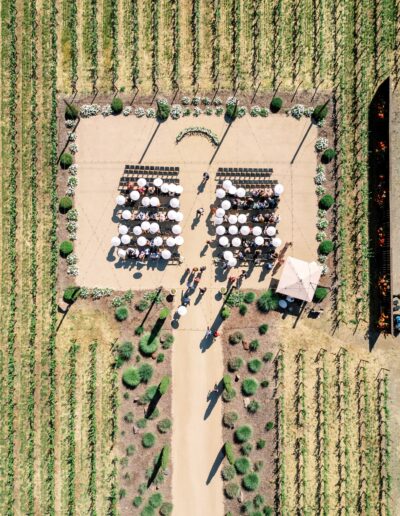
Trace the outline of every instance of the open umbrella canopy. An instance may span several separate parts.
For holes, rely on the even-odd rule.
[[[175,235],[179,235],[182,231],[182,227],[179,225],[174,225],[172,228],[172,233]]]
[[[216,211],[216,217],[220,218],[224,217],[225,213],[225,210],[222,208],[218,208]]]
[[[275,195],[279,195],[278,196],[282,194],[284,190],[284,188],[282,184],[276,184],[274,187],[274,191]]]
[[[228,220],[230,224],[236,224],[238,221],[238,217],[236,215],[233,214],[229,215],[229,216]]]
[[[171,247],[175,246],[175,239],[172,237],[168,237],[166,241],[166,245],[169,247]]]
[[[121,258],[125,258],[126,256],[126,251],[123,249],[118,249],[118,256]]]
[[[242,226],[240,229],[240,233],[244,236],[246,236],[250,234],[250,230],[251,231],[249,226]]]
[[[177,212],[174,210],[169,210],[167,216],[169,220],[176,220],[176,218]]]
[[[139,178],[137,182],[138,186],[140,187],[144,187],[147,183],[146,179],[144,178]]]
[[[134,191],[131,191],[129,195],[131,200],[136,201],[140,198],[140,193],[136,190],[132,190]]]
[[[150,206],[150,198],[146,196],[145,198],[144,196],[141,202],[144,207],[146,207]]]
[[[241,245],[241,239],[237,237],[236,237],[232,239],[232,243],[233,247],[240,247]]]
[[[255,243],[258,247],[259,246],[263,245],[264,241],[264,238],[261,236],[257,236],[255,239]]]
[[[315,262],[308,262],[291,257],[288,257],[285,262],[281,275],[277,290],[277,292],[294,298],[310,302],[312,301],[316,289],[322,272],[322,266]]]
[[[126,235],[128,232],[128,227],[125,225],[121,224],[119,227],[119,233],[122,235]]]
[[[121,243],[121,241],[119,237],[112,237],[111,241],[111,245],[115,247],[119,246]]]
[[[237,264],[237,259],[235,258],[230,258],[232,259],[228,260],[228,266],[231,267],[235,267]]]
[[[229,189],[228,192],[230,195],[234,195],[236,194],[237,190],[236,186],[232,185]]]
[[[121,242],[125,245],[129,244],[131,241],[131,237],[129,235],[125,234],[121,236]]]
[[[155,178],[153,183],[154,185],[155,186],[159,188],[163,184],[163,180],[162,179],[158,177],[159,178]]]
[[[157,197],[151,197],[150,202],[151,206],[154,207],[158,207],[160,204],[159,198]]]
[[[175,217],[175,221],[180,222],[182,221],[184,217],[182,212],[177,212]]]
[[[226,230],[224,226],[221,225],[216,228],[216,234],[219,236],[223,236],[226,232]]]
[[[237,197],[241,198],[245,197],[246,193],[245,189],[241,187],[239,187],[236,192]]]
[[[154,222],[150,224],[150,229],[149,227],[150,233],[154,234],[158,232],[159,232],[160,228],[158,223]]]
[[[222,201],[221,205],[222,209],[227,210],[229,210],[231,208],[231,204],[230,201],[226,200]]]
[[[247,217],[246,215],[242,213],[243,214],[239,214],[238,219],[238,223],[243,224],[245,224],[247,221]]]
[[[230,235],[237,235],[239,231],[238,227],[235,225],[231,225],[230,227],[229,225],[228,231]]]
[[[216,195],[218,199],[223,199],[226,195],[226,193],[224,189],[220,188],[218,190],[217,188]]]
[[[175,237],[175,242],[177,246],[183,245],[184,241],[184,239],[181,235],[177,235],[179,236]]]
[[[266,232],[267,235],[270,236],[274,236],[276,233],[276,228],[273,226],[268,226]]]
[[[229,180],[224,180],[223,183],[223,188],[227,191],[231,188],[232,184],[233,183]]]
[[[150,222],[148,221],[143,221],[141,224],[141,229],[144,231],[148,231],[150,227]]]
[[[172,198],[170,201],[170,207],[175,208],[173,209],[178,208],[179,208],[179,204],[180,205],[179,199],[175,198]]]
[[[252,230],[253,235],[256,236],[260,236],[262,233],[262,228],[259,226],[255,226]]]
[[[228,251],[224,251],[223,256],[225,260],[229,260],[233,259],[233,255],[232,251],[226,250]]]
[[[147,239],[145,237],[141,236],[139,236],[139,238],[137,240],[137,244],[142,247],[143,246],[145,246],[147,242]]]
[[[166,249],[164,249],[163,251],[162,249],[161,255],[163,259],[167,260],[171,258],[171,256],[172,256],[170,251]]]
[[[273,238],[271,242],[274,247],[276,248],[280,246],[282,242],[280,238],[276,237],[274,238]]]
[[[177,311],[180,316],[183,316],[187,314],[187,308],[185,306],[181,305],[181,307],[180,305]]]
[[[135,226],[133,229],[133,231],[134,235],[139,236],[142,234],[142,228],[139,226]]]
[[[122,206],[125,204],[125,200],[126,201],[124,196],[120,195],[118,195],[116,199],[116,204],[120,206]]]
[[[176,185],[175,193],[178,195],[181,195],[183,191],[183,187],[180,185]]]
[[[128,220],[131,219],[131,212],[128,210],[124,210],[122,213],[122,217],[124,220]]]
[[[168,191],[171,193],[175,193],[177,188],[177,185],[173,183],[169,183],[171,184],[168,184]]]
[[[154,245],[157,246],[161,246],[163,244],[163,240],[161,236],[158,236],[154,238]]]
[[[219,238],[219,244],[224,247],[228,246],[229,242],[229,239],[225,236],[223,236]]]
[[[167,183],[163,183],[161,186],[161,191],[164,193],[168,193],[169,189],[168,190],[168,185]]]

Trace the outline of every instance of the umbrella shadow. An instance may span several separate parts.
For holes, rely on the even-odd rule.
[[[207,478],[206,481],[206,485],[209,485],[212,480],[217,472],[225,456],[224,446],[222,446],[217,455],[211,468]]]
[[[115,247],[111,247],[108,253],[106,258],[108,262],[114,262],[116,259],[114,252],[115,254]]]

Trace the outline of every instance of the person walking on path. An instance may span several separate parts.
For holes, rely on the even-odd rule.
[[[203,178],[202,183],[204,184],[209,180],[210,176],[208,172],[204,172],[203,174]]]
[[[204,208],[200,207],[202,208],[197,209],[196,214],[199,219],[204,213]]]

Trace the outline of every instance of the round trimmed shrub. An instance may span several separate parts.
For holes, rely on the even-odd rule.
[[[281,98],[279,97],[274,97],[271,101],[270,105],[270,109],[272,113],[277,113],[282,108],[283,102]]]
[[[172,345],[174,341],[174,338],[172,334],[166,333],[168,334],[163,335],[162,346],[163,349],[169,349]]]
[[[143,334],[144,332],[144,327],[140,325],[141,326],[136,327],[135,330],[135,335],[139,336]]]
[[[228,481],[232,480],[235,476],[235,469],[234,467],[230,465],[227,465],[222,468],[221,475],[223,479],[223,480]]]
[[[117,350],[116,364],[118,368],[119,367],[121,366],[123,362],[128,360],[131,358],[133,350],[133,346],[132,342],[126,341],[119,346]]]
[[[255,339],[250,342],[249,347],[250,351],[254,351],[253,352],[258,350],[260,344],[258,340],[256,339]]]
[[[267,506],[263,508],[263,512],[264,516],[272,516],[274,513],[274,511],[272,507],[268,506]]]
[[[64,290],[63,299],[66,303],[70,303],[70,304],[76,301],[76,300],[79,296],[80,292],[80,288],[75,286],[71,286],[69,287],[68,287]]]
[[[173,509],[173,504],[170,502],[164,502],[161,506],[160,510],[159,512],[161,516],[168,516],[172,513]]]
[[[256,444],[256,448],[259,450],[264,449],[265,445],[266,445],[266,441],[263,439],[259,439]]]
[[[159,353],[157,356],[156,362],[159,363],[160,363],[164,362],[165,356],[163,353]]]
[[[248,369],[251,373],[255,373],[259,372],[262,366],[262,361],[257,358],[250,360],[247,364]]]
[[[140,377],[139,373],[137,369],[133,367],[129,367],[123,372],[122,379],[123,384],[127,387],[132,389],[138,386],[140,382]]]
[[[253,445],[249,442],[245,442],[241,447],[240,450],[243,456],[249,456],[253,449]]]
[[[250,460],[246,457],[241,457],[236,460],[234,465],[237,473],[239,474],[243,474],[247,473],[251,465]]]
[[[234,372],[238,371],[241,367],[243,365],[243,361],[241,357],[233,357],[229,359],[228,363],[228,367],[229,371]]]
[[[115,317],[119,322],[123,321],[127,319],[129,314],[128,308],[125,306],[119,306],[121,307],[117,307],[115,311]]]
[[[63,214],[67,213],[73,206],[73,202],[71,198],[72,197],[65,196],[61,198],[59,202],[59,211]]]
[[[269,384],[269,380],[265,379],[263,380],[262,380],[260,384],[262,388],[268,388]]]
[[[256,298],[256,296],[254,292],[246,292],[243,299],[245,303],[250,304],[254,302]]]
[[[327,148],[323,153],[321,157],[321,161],[323,164],[327,164],[333,160],[336,155],[336,153],[334,149],[331,148]]]
[[[258,381],[252,378],[248,378],[243,381],[242,386],[242,392],[245,396],[249,396],[253,395],[257,392],[258,386]]]
[[[162,420],[157,424],[157,428],[159,432],[164,434],[168,432],[171,428],[172,427],[172,423],[170,419],[166,418]]]
[[[319,201],[319,208],[324,210],[328,210],[334,203],[334,199],[331,195],[327,194],[326,193]]]
[[[226,498],[233,499],[239,496],[240,488],[238,484],[232,482],[226,485],[224,490]]]
[[[137,508],[142,504],[143,500],[141,496],[136,496],[133,500],[132,505],[133,503],[133,506]]]
[[[162,494],[160,493],[153,493],[149,498],[149,505],[155,509],[161,506],[162,502]]]
[[[235,424],[238,420],[238,416],[237,412],[233,411],[232,411],[225,413],[223,417],[223,423],[225,427],[230,428],[234,428]]]
[[[325,105],[317,105],[314,109],[312,116],[312,117],[316,123],[320,122],[324,119],[325,119],[328,113],[328,107]]]
[[[250,414],[255,414],[259,410],[261,406],[259,402],[255,400],[253,400],[248,404],[247,409]]]
[[[148,432],[150,433],[145,433],[142,438],[142,444],[144,448],[151,448],[155,443],[156,439],[153,433]]]
[[[68,120],[75,120],[78,118],[79,114],[79,110],[75,105],[71,104],[70,104],[66,106],[65,111],[65,119]]]
[[[259,334],[261,335],[265,335],[267,332],[269,327],[268,324],[263,324],[259,326],[258,331],[259,329]]]
[[[241,332],[237,331],[238,332],[235,332],[229,336],[229,343],[233,345],[235,345],[243,341],[243,335]]]
[[[159,315],[159,319],[161,320],[165,320],[168,316],[170,314],[170,310],[166,307],[162,308]]]
[[[142,364],[139,368],[139,375],[142,382],[147,383],[151,380],[153,374],[153,370],[152,365],[144,363],[146,364]]]
[[[59,251],[60,249],[60,255],[64,258],[65,258],[70,254],[73,252],[74,246],[73,248],[73,243],[70,241],[63,241],[60,245]]]
[[[225,320],[230,317],[231,313],[230,308],[228,306],[224,306],[221,311],[221,316],[223,320]]]
[[[315,290],[314,298],[315,302],[321,302],[325,299],[328,294],[328,289],[324,287],[317,287],[316,292]]]
[[[255,491],[259,486],[259,476],[255,473],[249,473],[243,478],[242,483],[243,487],[248,491]]]
[[[318,249],[318,253],[325,256],[329,254],[333,251],[333,242],[330,240],[323,240],[319,245]]]
[[[242,443],[246,442],[247,441],[252,437],[252,429],[249,425],[244,425],[236,429],[235,434],[235,438],[237,442]]]
[[[264,354],[263,359],[264,362],[269,362],[271,361],[273,357],[273,353],[272,352],[268,352]]]
[[[145,333],[141,338],[139,344],[139,349],[142,354],[146,356],[149,356],[156,352],[159,346],[159,341],[157,337],[153,337],[150,333]]]
[[[275,292],[270,289],[269,290],[265,292],[258,298],[257,302],[257,306],[260,311],[265,313],[271,310],[276,310],[278,307],[279,297]]]
[[[266,431],[269,431],[273,429],[275,425],[273,421],[270,421],[266,423],[265,428]]]
[[[171,380],[172,379],[168,376],[164,376],[161,380],[157,388],[160,394],[163,395],[166,393],[169,387]]]
[[[122,112],[123,108],[123,103],[121,99],[117,97],[116,97],[112,100],[111,107],[111,108],[114,114],[119,114]]]
[[[139,418],[136,423],[137,427],[141,429],[145,429],[147,426],[147,419],[143,418]]]
[[[244,316],[245,315],[246,315],[248,309],[247,305],[243,303],[239,305],[239,311],[240,315]]]
[[[154,516],[154,509],[149,505],[144,507],[140,514],[142,516]]]
[[[63,153],[60,158],[60,165],[62,169],[68,169],[73,163],[73,158],[71,154],[67,153]]]

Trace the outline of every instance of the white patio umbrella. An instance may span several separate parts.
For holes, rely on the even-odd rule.
[[[163,180],[159,177],[155,179],[153,183],[157,188],[160,188],[163,183]]]
[[[129,195],[130,195],[130,199],[134,201],[137,201],[140,197],[140,193],[136,190],[132,190],[134,191],[131,191]]]
[[[126,235],[128,232],[128,227],[125,225],[121,224],[119,227],[119,234],[124,235]]]
[[[264,238],[261,236],[257,236],[254,241],[257,246],[259,246],[263,245],[264,241]]]
[[[247,216],[244,214],[240,214],[238,217],[238,223],[243,224],[245,224],[247,221]]]
[[[143,221],[141,224],[141,229],[145,232],[147,232],[150,228],[150,222],[148,221]]]
[[[144,178],[139,178],[137,182],[138,186],[140,187],[144,187],[147,183],[146,179]]]
[[[224,221],[225,220],[221,217],[215,217],[214,221],[214,225],[219,225],[223,223]]]
[[[153,207],[158,207],[160,205],[160,201],[158,197],[151,197],[150,200],[150,205]]]
[[[183,187],[180,185],[176,185],[176,191],[175,191],[177,195],[181,195],[183,191]]]
[[[113,236],[115,237],[112,237],[111,241],[111,245],[115,247],[119,246],[121,243],[121,241],[119,237]]]
[[[161,191],[164,193],[167,193],[168,191],[168,185],[167,183],[163,183],[161,187]]]
[[[232,239],[232,246],[235,247],[240,247],[241,245],[241,239],[237,237],[236,237]]]
[[[154,234],[158,232],[159,232],[160,228],[158,223],[154,222],[150,224],[150,228],[149,229],[150,233]]]
[[[116,199],[116,204],[120,206],[123,206],[125,204],[126,200],[124,196],[120,195],[118,195]]]
[[[125,220],[130,220],[131,218],[131,212],[128,210],[124,210],[122,213],[122,218]]]
[[[216,230],[216,234],[219,236],[223,236],[226,232],[226,230],[224,226],[220,225],[218,226],[217,226]]]
[[[228,220],[230,224],[236,224],[238,221],[238,217],[235,215],[231,214],[231,216],[230,214]]]
[[[222,208],[218,208],[216,211],[216,217],[223,218],[225,214],[225,210]]]
[[[279,195],[278,196],[282,194],[284,190],[284,188],[282,184],[276,184],[274,187],[274,191],[275,195]]]
[[[148,207],[150,204],[150,198],[146,196],[145,198],[144,196],[141,202],[144,207]]]
[[[226,250],[228,251],[224,251],[223,256],[226,261],[227,259],[227,261],[232,259],[233,258],[233,254],[232,251]]]
[[[227,192],[232,185],[232,182],[229,180],[224,180],[223,183],[223,187]]]
[[[173,184],[175,183],[171,183],[169,184],[168,185],[168,191],[171,193],[175,193],[176,191],[177,185]]]
[[[125,234],[121,236],[121,242],[125,245],[129,244],[131,241],[131,237],[129,235]]]
[[[226,200],[222,201],[221,205],[222,209],[227,210],[229,210],[231,208],[231,204],[230,201]]]
[[[230,227],[229,225],[228,231],[230,235],[237,235],[239,231],[238,227],[235,225],[231,225]]]
[[[226,193],[224,189],[220,188],[216,190],[216,197],[219,199],[223,199],[226,195]]]
[[[285,262],[278,285],[277,292],[284,295],[310,302],[312,301],[314,294],[319,282],[323,267],[315,262],[307,262],[292,257],[288,257]]]
[[[175,208],[173,209],[178,208],[179,208],[180,204],[179,199],[175,198],[172,198],[169,203],[170,207]]]
[[[137,240],[137,245],[143,247],[141,246],[145,246],[147,242],[147,239],[143,236],[139,236],[139,238]]]
[[[180,305],[177,311],[180,316],[183,316],[187,314],[187,308],[185,306],[181,305],[181,307]]]
[[[176,237],[175,238],[175,242],[177,246],[183,245],[184,241],[184,238],[180,235]]]
[[[177,212],[174,210],[169,210],[167,214],[168,219],[171,220],[176,220],[176,218]]]
[[[253,235],[256,236],[260,236],[262,233],[262,228],[259,226],[255,226],[252,230]]]
[[[175,218],[175,219],[177,222],[181,222],[182,221],[184,217],[182,212],[177,212]]]
[[[162,250],[161,254],[162,258],[166,260],[170,259],[172,255],[170,251],[166,249],[165,249],[163,250]]]
[[[125,258],[126,256],[126,251],[123,249],[118,249],[118,256],[121,258]]]
[[[163,244],[163,240],[161,236],[156,236],[154,239],[154,245],[157,246],[161,246]]]
[[[133,229],[133,231],[134,235],[139,236],[142,234],[142,228],[139,226],[135,226]]]
[[[268,226],[266,230],[266,234],[269,236],[274,236],[276,233],[276,228],[273,226]]]
[[[250,234],[250,227],[248,226],[242,226],[240,229],[240,233],[244,236],[246,236]]]
[[[233,259],[228,260],[228,266],[231,267],[235,267],[237,264],[237,259],[235,258],[231,258]]]
[[[223,236],[219,238],[219,244],[224,247],[228,246],[229,242],[229,239],[225,236]]]
[[[236,192],[237,197],[241,198],[245,197],[246,193],[245,189],[241,187],[239,187]]]
[[[272,239],[272,242],[271,242],[274,247],[278,247],[280,246],[282,242],[280,238],[276,237]]]
[[[228,192],[230,195],[234,195],[236,194],[237,190],[236,186],[232,185],[229,189]]]
[[[171,247],[175,246],[175,239],[172,237],[168,237],[166,241],[166,245],[169,247]]]
[[[180,225],[174,225],[172,228],[172,233],[173,231],[174,235],[179,235],[182,231],[182,229]]]

